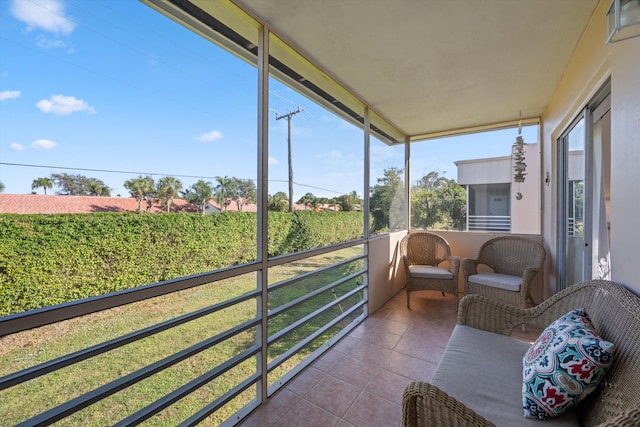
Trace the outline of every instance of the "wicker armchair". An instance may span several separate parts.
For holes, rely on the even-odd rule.
[[[542,270],[546,254],[544,247],[538,242],[525,237],[513,236],[501,236],[489,240],[482,245],[476,259],[465,258],[461,261],[464,280],[464,295],[473,294],[486,296],[520,308],[526,308],[529,301],[532,305],[536,305],[531,295],[531,286],[536,273]],[[483,264],[487,266],[493,271],[487,272],[479,271],[478,267]]]
[[[459,257],[451,255],[451,250],[447,241],[440,236],[429,232],[417,231],[408,233],[402,240],[400,246],[401,255],[403,260],[407,277],[406,291],[407,295],[407,307],[410,307],[410,293],[419,290],[434,290],[454,294],[458,303],[458,273],[460,261]],[[438,266],[444,261],[448,261],[448,269]]]

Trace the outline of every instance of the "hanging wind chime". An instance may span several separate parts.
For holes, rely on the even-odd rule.
[[[526,171],[525,154],[525,145],[523,137],[521,136],[522,128],[521,118],[518,129],[518,136],[516,137],[516,141],[513,147],[513,156],[512,154],[514,173],[514,182],[518,183],[518,191],[520,188],[520,183],[523,183],[525,180]],[[516,200],[521,200],[523,196],[521,192],[519,190],[515,196]]]

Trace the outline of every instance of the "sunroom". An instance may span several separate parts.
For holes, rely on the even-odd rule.
[[[640,294],[635,256],[640,250],[634,199],[640,154],[637,133],[640,128],[640,39],[637,27],[609,30],[610,0],[429,1],[163,0],[143,0],[145,12],[174,24],[214,50],[212,62],[225,55],[240,64],[232,80],[221,65],[215,78],[228,89],[223,99],[203,81],[201,91],[236,113],[234,129],[251,129],[235,136],[241,155],[223,161],[249,163],[257,189],[255,221],[250,230],[255,251],[242,261],[104,294],[12,314],[0,318],[0,337],[6,355],[0,385],[0,409],[13,425],[135,425],[401,425],[397,390],[406,382],[428,378],[441,350],[421,359],[418,353],[442,348],[456,319],[455,299],[433,291],[417,294],[408,310],[402,297],[405,280],[397,246],[410,229],[429,228],[446,239],[458,257],[474,257],[482,243],[505,232],[476,231],[424,222],[412,187],[432,170],[429,162],[436,146],[446,148],[456,160],[511,156],[516,137],[523,134],[531,147],[525,182],[510,182],[510,217],[521,220],[520,234],[542,242],[548,253],[537,296],[546,298],[571,285],[594,278],[611,279]],[[302,233],[281,252],[273,246],[280,230],[271,225],[276,194],[287,196],[289,208],[306,192],[332,190],[340,181],[355,178],[360,187],[336,192],[345,196],[353,190],[362,196],[359,220],[334,230],[331,244],[308,242],[314,236]],[[146,118],[139,130],[147,131],[172,122],[172,109],[185,110],[196,118],[208,114],[193,110],[178,81],[167,81],[167,91],[178,100],[161,118]],[[48,341],[40,339],[37,352],[12,352],[26,341],[62,330],[75,340],[48,350]],[[507,153],[493,153],[491,140],[475,139],[468,145],[457,138],[496,134],[508,136]],[[304,122],[324,131],[314,145],[298,144],[306,132]],[[376,211],[376,184],[391,190],[385,212]],[[161,43],[164,36],[143,17],[138,30]],[[401,347],[404,335],[424,335],[420,348]],[[374,367],[365,381],[353,372],[365,365]],[[221,137],[213,131],[199,136],[202,143]],[[350,351],[359,351],[361,360],[345,363]],[[314,399],[323,392],[331,402],[324,406]],[[464,155],[480,142],[480,154]],[[303,184],[319,176],[323,186]],[[244,104],[254,111],[246,116]]]

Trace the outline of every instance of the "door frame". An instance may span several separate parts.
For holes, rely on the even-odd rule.
[[[594,184],[593,173],[594,156],[593,147],[593,127],[594,113],[611,94],[611,82],[610,77],[585,106],[569,124],[556,141],[557,175],[556,228],[557,232],[556,251],[557,292],[575,283],[567,283],[568,271],[567,259],[568,255],[568,223],[567,219],[568,205],[568,192],[569,188],[568,181],[568,136],[580,121],[584,119],[585,134],[584,149],[584,172],[583,209],[584,251],[582,257],[582,277],[581,281],[591,279],[592,265],[592,256],[591,252],[593,237],[593,204],[592,189]]]

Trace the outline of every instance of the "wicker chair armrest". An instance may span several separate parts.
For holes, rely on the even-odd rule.
[[[445,260],[448,261],[448,271],[455,275],[456,277],[460,267],[460,258],[457,256],[450,256]]]
[[[640,408],[636,407],[637,408],[628,409],[622,414],[618,416],[613,419],[606,422],[598,425],[598,427],[636,427],[640,425]]]
[[[412,382],[405,388],[402,401],[403,409],[403,427],[445,427],[454,426],[469,427],[496,426],[434,385],[423,382]]]
[[[529,267],[524,270],[523,275],[523,284],[525,283],[528,285],[533,280],[536,275],[540,270],[540,268],[534,267]]]
[[[517,326],[527,322],[532,316],[528,309],[521,309],[484,296],[471,294],[465,296],[461,301],[459,307],[457,321],[458,324],[470,326],[479,329],[504,335],[510,335],[511,331]]]
[[[407,256],[408,255],[402,255],[403,263],[405,268],[408,274],[409,268],[410,264],[411,265],[409,260]]]
[[[529,267],[524,270],[521,288],[521,292],[525,294],[526,295],[529,291],[529,287],[533,281],[536,275],[540,270],[539,268],[535,267]]]
[[[465,277],[465,281],[468,276],[475,274],[477,274],[477,271],[478,265],[482,264],[481,262],[476,259],[468,258],[463,258],[461,264],[462,264],[462,268],[463,276]]]

